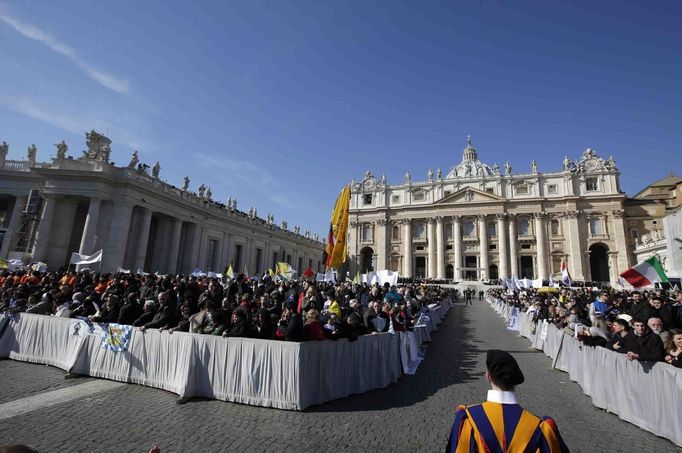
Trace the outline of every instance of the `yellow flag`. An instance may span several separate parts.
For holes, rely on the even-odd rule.
[[[289,264],[285,262],[277,262],[277,273],[280,274],[286,274],[289,272],[290,268]]]
[[[332,223],[334,240],[334,245],[331,256],[329,267],[338,270],[346,260],[347,254],[347,243],[346,238],[348,229],[350,198],[350,186],[346,185],[343,189],[339,196],[331,219]]]
[[[230,264],[226,272],[226,275],[230,278],[234,278],[234,273],[232,267],[232,265]]]
[[[268,268],[267,273],[269,276],[273,276],[275,275],[273,271],[271,270],[273,269]]]
[[[0,259],[0,269],[9,269],[9,264],[6,260]]]
[[[358,270],[353,280],[353,283],[361,283],[361,278],[359,270]]]

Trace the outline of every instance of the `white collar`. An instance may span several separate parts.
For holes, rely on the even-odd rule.
[[[488,391],[487,397],[487,401],[492,402],[504,404],[518,404],[517,398],[514,392],[508,391],[501,391],[492,389]]]

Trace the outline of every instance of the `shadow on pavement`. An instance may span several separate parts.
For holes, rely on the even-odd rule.
[[[310,407],[305,412],[317,413],[359,411],[377,411],[400,407],[407,407],[426,400],[439,390],[449,386],[479,380],[485,372],[473,372],[486,351],[478,348],[473,338],[473,331],[467,311],[463,304],[456,304],[439,327],[438,331],[431,334],[432,340],[427,349],[425,358],[420,365],[415,375],[403,375],[397,383],[388,387]]]

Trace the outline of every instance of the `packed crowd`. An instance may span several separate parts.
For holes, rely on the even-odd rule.
[[[178,331],[234,337],[245,337],[293,341],[320,340],[346,338],[353,340],[362,335],[382,332],[411,330],[428,305],[438,303],[448,295],[441,287],[414,284],[397,286],[344,283],[324,283],[305,280],[282,281],[266,275],[258,280],[239,274],[233,280],[202,277],[117,274],[99,274],[88,272],[43,273],[27,271],[5,272],[0,275],[0,313],[14,314],[24,312],[70,318],[86,318],[93,322],[114,323],[136,326],[141,330],[158,329],[172,333]]]
[[[588,288],[571,289],[565,288],[555,293],[539,293],[535,290],[512,291],[499,289],[492,289],[487,292],[490,297],[514,306],[531,315],[535,324],[540,320],[545,320],[590,346],[601,346],[626,355],[629,360],[656,361],[663,361],[682,369],[682,291],[667,291],[662,289],[639,291],[592,290]]]

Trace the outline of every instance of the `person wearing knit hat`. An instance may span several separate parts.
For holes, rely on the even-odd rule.
[[[564,442],[553,419],[546,417],[538,417],[519,406],[514,389],[524,382],[525,378],[517,362],[510,353],[500,350],[488,350],[486,358],[486,379],[492,388],[488,392],[487,402],[469,406],[462,405],[458,406],[446,449],[447,453],[496,451],[501,452],[535,452],[568,453],[569,449]]]

